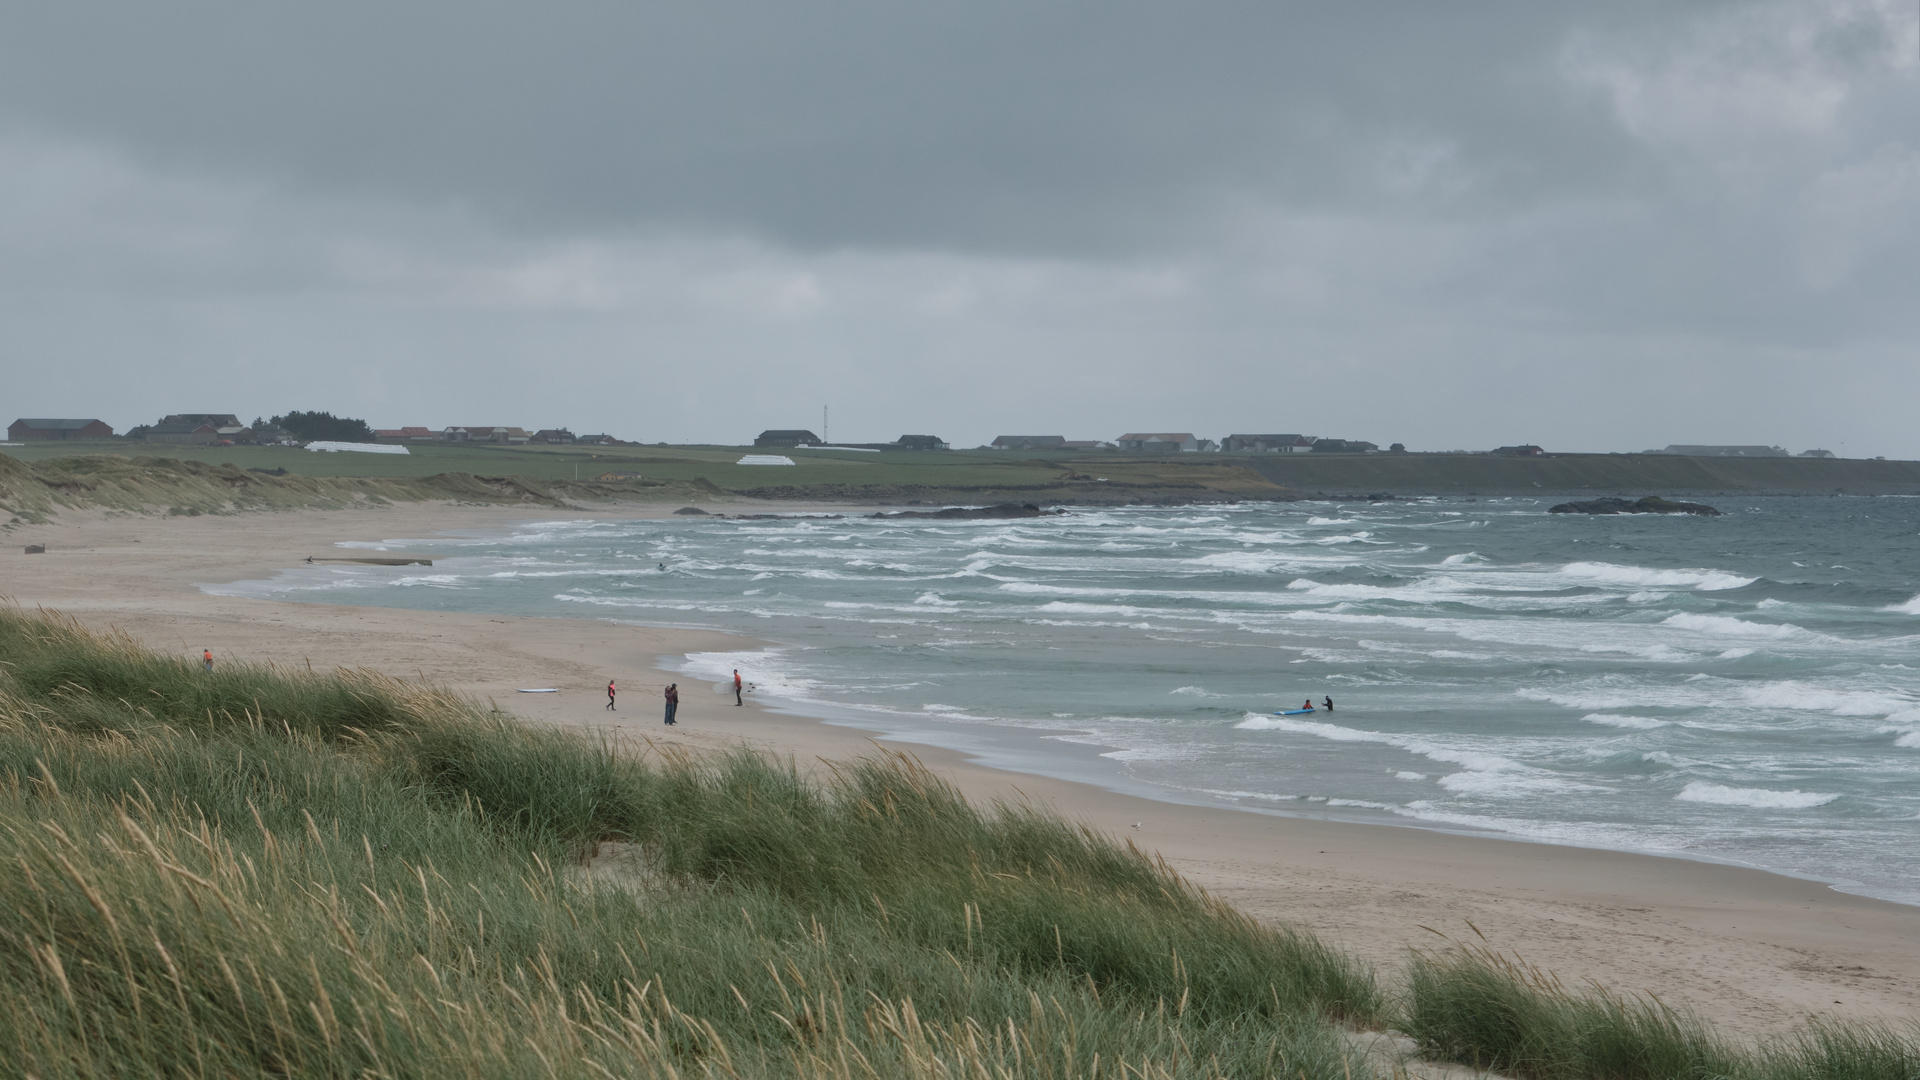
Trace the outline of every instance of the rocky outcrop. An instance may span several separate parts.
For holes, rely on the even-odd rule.
[[[1558,504],[1549,509],[1548,513],[1579,513],[1593,515],[1634,514],[1687,514],[1701,516],[1719,516],[1721,512],[1710,506],[1698,503],[1672,501],[1656,496],[1648,496],[1635,501],[1614,497]]]
[[[1002,503],[991,506],[975,508],[961,507],[952,507],[936,511],[903,511],[892,513],[876,513],[868,516],[873,518],[890,519],[932,519],[955,520],[1012,519],[1063,515],[1065,510],[1043,510],[1033,503]]]

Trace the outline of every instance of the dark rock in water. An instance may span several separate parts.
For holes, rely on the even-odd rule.
[[[696,507],[689,506],[681,508],[673,512],[676,515],[699,516],[709,516],[708,512]]]
[[[1635,501],[1614,497],[1586,501],[1562,503],[1549,508],[1549,513],[1580,513],[1592,515],[1631,514],[1687,514],[1701,516],[1720,516],[1721,512],[1710,506],[1698,503],[1672,501],[1656,496],[1648,496]]]
[[[952,507],[936,511],[903,511],[892,513],[875,513],[869,517],[889,519],[901,518],[922,519],[969,520],[988,519],[1008,519],[1063,515],[1067,511],[1061,510],[1047,511],[1032,503],[1004,503],[980,508]]]

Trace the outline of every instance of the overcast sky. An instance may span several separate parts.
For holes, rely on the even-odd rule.
[[[835,440],[931,433],[971,446],[1008,432],[1109,439],[1125,431],[1297,432],[1447,450],[1529,441],[1564,450],[1633,450],[1679,442],[1740,442],[1920,459],[1920,25],[1914,0],[1846,2],[1095,3],[1052,0],[737,2],[124,2],[103,0],[0,11],[0,413],[101,418],[122,429],[168,412],[328,410],[375,424],[568,426],[649,441],[744,442],[765,427],[815,427],[829,404]]]

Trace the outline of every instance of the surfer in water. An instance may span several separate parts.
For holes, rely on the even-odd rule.
[[[1326,711],[1331,712],[1334,708],[1333,702],[1330,696],[1327,696],[1324,700],[1323,704]]]
[[[1302,710],[1305,711],[1310,712],[1314,711],[1314,703],[1309,699],[1303,703]]]

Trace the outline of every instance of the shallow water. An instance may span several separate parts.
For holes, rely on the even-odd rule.
[[[693,520],[534,523],[500,534],[391,540],[385,546],[453,551],[430,570],[357,566],[299,567],[267,581],[207,587],[225,593],[424,609],[597,617],[743,631],[781,645],[766,652],[690,655],[687,677],[717,683],[735,666],[785,707],[979,753],[986,761],[1172,799],[1722,859],[1834,881],[1853,891],[1920,904],[1920,499],[1717,499],[1723,518],[1547,516],[1545,498],[1074,511],[1063,517],[1021,521]],[[1337,710],[1289,718],[1271,713],[1331,694]]]

